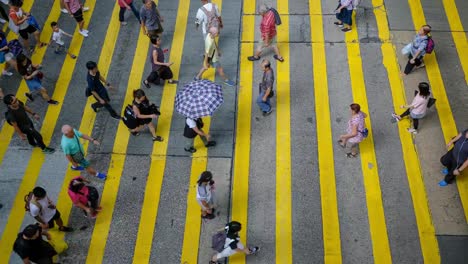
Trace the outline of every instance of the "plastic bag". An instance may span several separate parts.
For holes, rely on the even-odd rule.
[[[63,234],[60,234],[60,231],[56,230],[49,230],[48,232],[52,238],[48,241],[59,255],[68,249],[68,245],[65,241],[63,237]],[[57,261],[58,255],[54,256],[54,262],[58,262]]]

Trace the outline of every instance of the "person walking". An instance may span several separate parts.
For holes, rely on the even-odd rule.
[[[165,21],[160,14],[158,9],[155,3],[151,0],[143,0],[143,5],[140,10],[140,22],[143,33],[151,38],[159,35],[163,32],[163,28],[161,23]]]
[[[408,61],[403,72],[401,73],[402,77],[407,75],[415,68],[421,68],[425,66],[423,62],[423,58],[426,53],[426,48],[428,44],[429,34],[431,31],[431,26],[427,25],[423,25],[419,30],[415,36],[412,42],[407,45],[402,51],[403,55],[408,56]]]
[[[136,8],[133,3],[133,0],[117,0],[117,4],[118,3],[120,7],[119,16],[119,20],[122,26],[128,25],[127,24],[127,23],[124,19],[124,15],[126,10],[132,10],[133,13],[139,22],[141,23],[140,20],[140,16],[139,12]]]
[[[52,200],[48,197],[45,189],[41,187],[35,187],[31,193],[27,197],[26,208],[30,213],[39,223],[42,229],[49,229],[54,227],[54,221],[58,226],[58,230],[65,232],[70,232],[74,229],[64,225],[60,212],[57,210],[55,205]]]
[[[352,24],[352,16],[354,7],[353,6],[353,0],[340,0],[337,9],[335,10],[336,16],[337,21],[333,23],[342,29],[341,30],[341,31],[346,32],[348,32],[352,30],[351,28]]]
[[[270,98],[274,95],[273,89],[274,79],[275,79],[273,70],[271,69],[271,65],[270,60],[264,59],[261,64],[263,72],[262,82],[259,85],[259,95],[256,101],[260,108],[263,113],[263,116],[267,116],[273,112],[270,102]]]
[[[213,26],[217,27],[218,33],[223,27],[222,17],[221,17],[218,6],[214,3],[212,3],[208,0],[201,0],[202,7],[199,8],[196,15],[196,20],[195,22],[197,31],[199,26],[202,25],[202,30],[203,40],[205,40],[207,36],[209,28]]]
[[[10,20],[10,29],[14,32],[20,35],[23,40],[23,44],[27,51],[31,53],[34,49],[30,47],[29,40],[29,34],[33,34],[37,44],[42,47],[48,44],[40,41],[40,30],[32,25],[30,25],[29,21],[31,14],[23,11],[22,9],[23,1],[21,0],[10,0],[9,4],[10,6],[9,14]]]
[[[85,37],[88,37],[89,31],[85,29],[84,30],[84,26],[83,11],[84,11],[83,6],[80,2],[80,0],[62,0],[64,1],[64,5],[68,12],[70,16],[74,18],[76,21],[78,25],[80,34]]]
[[[448,152],[440,158],[440,161],[445,168],[441,171],[445,176],[443,180],[439,182],[439,186],[443,187],[448,185],[452,183],[456,177],[462,173],[468,166],[468,129],[465,130],[449,141],[447,145],[446,145]],[[450,147],[453,145],[453,148]]]
[[[91,175],[103,180],[106,179],[106,174],[97,171],[91,166],[89,161],[85,159],[84,154],[84,150],[79,138],[85,139],[94,144],[95,145],[100,145],[99,141],[73,128],[69,125],[63,125],[61,130],[63,135],[61,141],[61,146],[63,151],[66,156],[67,160],[72,164],[70,169],[77,171],[81,171],[85,170]]]
[[[80,176],[79,176],[72,179],[69,184],[68,190],[68,194],[74,205],[79,208],[83,210],[85,216],[89,216],[93,219],[97,217],[98,212],[102,211],[102,207],[99,204],[99,194],[96,188],[89,185],[90,181]]]
[[[262,17],[260,27],[261,35],[261,39],[256,50],[254,55],[248,57],[248,61],[254,61],[259,60],[265,48],[269,48],[271,47],[274,51],[275,55],[273,57],[279,61],[283,63],[284,59],[281,55],[277,46],[277,35],[275,17],[274,12],[264,4],[262,4],[259,9],[259,12]]]
[[[211,219],[215,218],[215,213],[214,202],[213,198],[215,189],[212,172],[208,171],[204,171],[200,176],[197,182],[197,192],[196,196],[197,200],[201,207],[201,217],[205,219]]]
[[[65,14],[68,14],[69,13],[64,2],[64,0],[60,0],[60,11]],[[82,7],[83,11],[84,12],[85,12],[89,10],[89,7],[85,6]]]
[[[200,80],[204,72],[209,69],[210,66],[214,67],[223,80],[225,85],[231,86],[235,86],[235,82],[231,80],[225,75],[224,70],[219,61],[219,57],[221,56],[218,46],[215,39],[218,35],[218,29],[215,27],[211,27],[207,36],[205,40],[205,53],[203,62],[203,66],[193,80]]]
[[[6,118],[7,122],[13,126],[16,132],[22,140],[28,140],[29,144],[34,147],[40,147],[43,153],[54,153],[55,149],[46,146],[41,135],[34,127],[32,120],[28,117],[27,112],[37,120],[40,119],[39,115],[30,108],[20,101],[12,94],[7,94],[3,99],[9,110],[6,113]]]
[[[63,40],[63,35],[67,36],[71,38],[73,37],[72,35],[64,31],[58,27],[58,23],[54,21],[50,23],[53,31],[52,37],[52,41],[48,44],[50,45],[54,41],[56,45],[54,52],[55,54],[59,54],[61,51],[65,51],[72,59],[76,59],[76,55],[70,53],[68,49],[66,47],[65,49],[65,44]]]
[[[35,92],[39,92],[44,100],[49,104],[56,105],[59,103],[58,101],[51,99],[47,92],[47,90],[43,87],[42,83],[43,73],[40,71],[41,65],[32,64],[31,60],[22,53],[17,56],[17,70],[20,75],[24,78],[27,85],[30,91],[29,93],[25,93],[25,95],[30,101],[34,101],[33,94]]]
[[[187,143],[185,148],[183,149],[186,151],[192,153],[196,152],[196,149],[194,147],[194,139],[198,134],[202,140],[206,148],[207,147],[212,147],[216,145],[216,141],[211,141],[211,136],[203,131],[203,122],[201,118],[196,119],[186,118],[185,126],[184,130],[184,134],[183,134],[186,139]]]
[[[91,105],[92,109],[96,112],[103,107],[107,109],[110,114],[112,118],[120,120],[121,118],[109,103],[110,99],[107,89],[103,85],[104,82],[109,89],[114,89],[109,82],[107,82],[105,78],[101,76],[96,63],[92,61],[89,61],[85,64],[88,70],[87,77],[88,88],[87,93],[89,90],[89,95],[93,95],[97,102],[96,102]]]
[[[220,264],[219,260],[233,255],[237,253],[243,253],[247,255],[255,254],[260,250],[259,247],[245,247],[240,241],[239,233],[242,227],[240,223],[236,221],[232,221],[225,225],[224,230],[226,234],[224,249],[222,252],[215,254],[212,258],[209,263],[212,264]]]
[[[355,103],[350,105],[351,119],[348,121],[347,134],[341,135],[338,141],[341,147],[345,149],[347,158],[353,158],[358,155],[357,150],[358,145],[364,138],[363,132],[365,128],[365,123],[364,119],[368,116],[360,110],[360,105]]]
[[[411,104],[407,105],[403,105],[399,108],[408,108],[403,114],[399,115],[392,113],[392,117],[397,121],[401,121],[402,118],[409,115],[413,121],[413,128],[408,128],[408,132],[415,134],[419,133],[418,132],[419,119],[422,119],[426,114],[428,107],[428,103],[430,96],[429,84],[425,82],[421,82],[418,86],[419,90],[415,96]]]
[[[173,79],[173,74],[170,67],[174,62],[165,62],[164,51],[160,48],[161,42],[161,38],[158,36],[151,36],[150,40],[152,44],[151,53],[149,57],[150,62],[152,67],[152,70],[148,77],[143,81],[143,85],[147,88],[151,88],[150,83],[153,83],[157,85],[161,84],[160,79],[164,80],[168,80],[168,84],[176,84],[179,82]]]
[[[51,237],[46,230],[42,230],[40,226],[35,224],[32,224],[25,227],[22,232],[19,233],[13,245],[13,250],[22,260],[24,264],[36,263],[39,264],[53,264],[53,257],[58,254],[49,242],[42,239],[45,235],[50,242]]]
[[[2,76],[11,76],[14,74],[8,69],[11,68],[16,68],[16,61],[14,58],[14,54],[13,54],[9,51],[8,42],[5,34],[1,29],[0,32],[0,64],[6,63],[3,71],[2,72]]]
[[[150,131],[152,135],[152,141],[157,141],[162,142],[163,138],[156,135],[155,127],[151,120],[157,119],[160,113],[156,106],[156,105],[150,103],[143,90],[139,89],[133,91],[133,95],[134,99],[132,105],[133,111],[137,119],[138,125],[136,128],[130,130],[133,136],[138,136],[143,128],[147,126]]]

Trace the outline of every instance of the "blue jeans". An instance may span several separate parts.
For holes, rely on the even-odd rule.
[[[140,17],[139,12],[132,3],[131,3],[127,5],[129,5],[132,11],[138,20],[139,21],[140,21]],[[119,17],[119,21],[122,22],[124,21],[124,16],[126,9],[125,7],[120,7]]]
[[[257,100],[256,101],[260,108],[263,112],[267,112],[271,110],[270,99],[271,98],[267,98],[267,99],[264,103],[263,98],[265,94],[265,91],[262,91],[257,98]]]

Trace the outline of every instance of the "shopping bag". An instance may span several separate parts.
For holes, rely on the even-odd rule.
[[[411,53],[412,43],[407,44],[405,47],[402,48],[401,52],[404,56],[408,56]]]
[[[61,231],[55,230],[49,230],[48,233],[50,234],[51,238],[49,241],[49,242],[58,254],[60,254],[64,252],[64,251],[68,249],[68,245],[65,241],[62,234],[58,233]]]

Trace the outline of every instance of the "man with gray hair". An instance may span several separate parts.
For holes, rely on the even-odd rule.
[[[72,165],[70,169],[79,171],[86,170],[89,174],[97,177],[100,179],[106,179],[106,174],[98,172],[94,168],[90,167],[90,162],[85,159],[83,146],[80,142],[79,138],[85,139],[96,145],[101,144],[97,140],[89,136],[84,134],[68,125],[63,125],[61,130],[63,134],[61,142],[61,146],[63,151],[66,155],[66,157]]]
[[[276,34],[277,36],[276,28],[276,24],[275,15],[273,11],[267,5],[263,4],[259,8],[259,13],[262,17],[260,27],[261,35],[261,39],[258,46],[254,56],[249,56],[247,60],[254,61],[259,60],[262,53],[264,49],[270,47],[274,49],[275,55],[273,56],[277,61],[283,62],[284,58],[280,54],[279,50],[276,44]]]
[[[259,95],[256,101],[260,108],[263,113],[263,116],[267,116],[272,113],[272,108],[270,102],[270,98],[272,98],[274,94],[273,90],[274,78],[274,74],[271,68],[271,64],[269,60],[265,59],[261,62],[261,67],[263,71],[263,75],[261,83],[259,85]]]
[[[206,37],[205,42],[205,51],[203,65],[198,74],[194,78],[194,80],[200,80],[204,72],[209,69],[210,66],[214,67],[217,71],[219,75],[223,78],[225,84],[229,86],[234,86],[236,83],[231,80],[225,75],[224,70],[219,61],[219,57],[221,54],[219,50],[215,38],[219,35],[217,27],[211,27]]]

